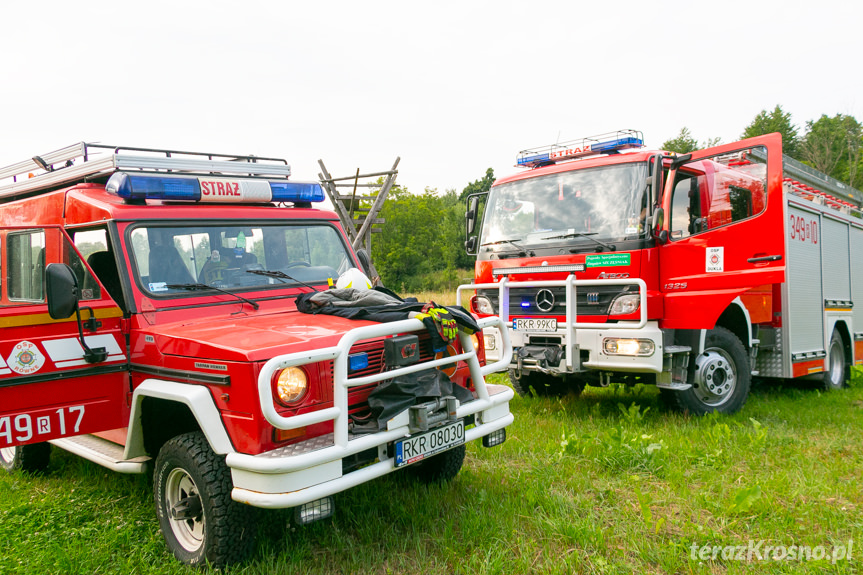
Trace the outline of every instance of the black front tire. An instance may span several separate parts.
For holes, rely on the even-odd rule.
[[[741,341],[734,333],[724,327],[716,327],[706,334],[704,352],[696,359],[695,376],[692,388],[687,390],[674,392],[673,399],[680,410],[697,416],[713,412],[734,413],[740,410],[748,399],[751,383],[751,372],[748,353]]]
[[[225,462],[225,456],[214,454],[202,432],[194,432],[177,436],[166,443],[160,451],[156,461],[154,475],[154,497],[161,530],[167,544],[175,556],[185,564],[202,567],[208,564],[217,568],[244,560],[253,548],[255,534],[251,519],[252,508],[231,500],[232,483],[230,471]]]
[[[408,466],[407,470],[411,476],[424,483],[440,483],[452,480],[462,468],[466,452],[466,446],[463,444],[454,448],[439,454],[435,455],[428,459],[412,465]]]
[[[584,381],[574,376],[555,376],[539,372],[532,372],[522,371],[521,377],[516,377],[516,370],[510,369],[508,373],[512,387],[521,397],[531,397],[531,387],[537,396],[544,397],[561,397],[569,394],[580,395],[585,387]]]
[[[0,466],[8,472],[19,470],[30,473],[41,473],[48,467],[50,458],[50,443],[38,443],[26,445],[0,449]]]

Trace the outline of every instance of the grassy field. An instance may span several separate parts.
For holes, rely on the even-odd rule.
[[[756,389],[744,410],[735,416],[694,419],[664,409],[654,388],[589,389],[580,397],[515,399],[512,406],[516,419],[505,445],[490,449],[470,444],[464,469],[453,482],[440,486],[418,485],[397,473],[336,496],[336,514],[332,519],[304,528],[290,527],[287,512],[263,512],[258,520],[259,546],[250,562],[226,571],[233,573],[466,573],[749,573],[857,573],[863,556],[863,449],[863,378],[856,374],[852,389],[828,394],[798,387],[763,387]],[[49,473],[41,477],[0,473],[0,573],[127,574],[192,573],[171,557],[160,536],[147,477],[118,475],[55,448]],[[757,559],[770,547],[825,546],[827,554],[852,540],[852,560],[791,560]],[[750,546],[756,550],[748,561],[729,558],[722,546]]]

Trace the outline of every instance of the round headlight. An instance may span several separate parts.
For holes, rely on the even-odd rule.
[[[480,342],[479,337],[477,333],[473,333],[470,337],[473,344],[475,350],[479,350],[480,348]],[[483,332],[479,332],[480,334]]]
[[[277,396],[282,403],[287,404],[293,403],[303,398],[307,391],[308,383],[307,377],[305,373],[302,369],[295,367],[290,367],[279,372],[276,378],[276,388]]]

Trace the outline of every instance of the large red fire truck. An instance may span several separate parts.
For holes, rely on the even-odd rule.
[[[752,375],[767,378],[817,378],[826,389],[843,388],[850,376],[850,365],[863,363],[863,260],[851,256],[863,249],[863,221],[859,207],[863,194],[782,154],[781,135],[771,134],[681,155],[644,150],[642,133],[629,130],[521,152],[517,165],[529,170],[496,181],[487,196],[479,235],[475,236],[480,196],[468,197],[467,253],[478,254],[474,284],[459,287],[459,294],[472,293],[471,306],[477,314],[498,314],[506,325],[515,350],[508,374],[519,393],[556,394],[581,391],[585,385],[656,383],[665,399],[692,413],[739,411],[748,397]],[[493,326],[485,330],[486,356],[500,358],[501,331]]]
[[[189,564],[222,564],[238,560],[249,550],[255,530],[249,507],[294,508],[294,519],[303,524],[327,517],[334,511],[332,495],[403,467],[418,478],[437,481],[453,477],[462,466],[466,441],[480,439],[488,447],[504,442],[512,390],[483,381],[496,365],[487,365],[474,336],[462,329],[449,345],[435,349],[421,319],[408,318],[386,323],[301,313],[295,302],[301,294],[324,289],[344,271],[368,263],[367,254],[354,252],[334,213],[311,208],[325,197],[320,184],[289,181],[290,169],[285,160],[105,146],[82,143],[0,169],[0,463],[8,470],[46,468],[51,444],[121,473],[154,472],[155,503],[163,536],[176,557]],[[436,372],[447,373],[453,393],[409,395],[404,409],[368,428],[370,395],[390,381]],[[479,327],[491,327],[498,319],[480,319]]]

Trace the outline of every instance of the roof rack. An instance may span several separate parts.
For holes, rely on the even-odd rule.
[[[814,169],[788,156],[783,154],[783,184],[788,192],[798,196],[832,208],[859,217],[863,216],[863,192],[856,189]],[[759,161],[766,162],[766,154],[758,149],[751,149],[750,154]]]
[[[135,171],[142,173],[169,173],[193,176],[200,175],[229,175],[261,178],[270,177],[287,178],[292,174],[287,160],[247,155],[231,155],[161,149],[113,146],[80,142],[76,144],[11,165],[0,169],[0,202],[6,201],[107,175],[120,170]]]

